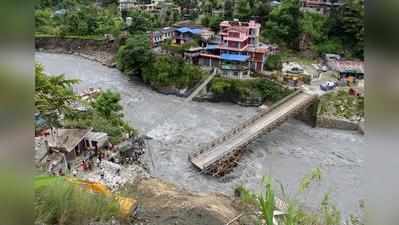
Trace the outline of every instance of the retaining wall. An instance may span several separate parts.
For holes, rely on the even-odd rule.
[[[316,123],[317,127],[328,128],[338,129],[347,130],[360,130],[359,123],[346,119],[337,118],[322,116],[318,116],[317,119]]]

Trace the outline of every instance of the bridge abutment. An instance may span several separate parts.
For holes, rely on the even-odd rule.
[[[319,100],[318,97],[316,101],[315,99],[312,104],[311,104],[305,108],[295,116],[295,118],[304,122],[310,126],[314,128],[317,126],[317,117],[319,104]]]

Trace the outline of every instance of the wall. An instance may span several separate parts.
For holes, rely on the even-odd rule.
[[[346,119],[334,118],[323,116],[318,116],[317,121],[316,123],[318,127],[326,128],[330,128],[348,130],[360,130],[358,122],[354,122]]]

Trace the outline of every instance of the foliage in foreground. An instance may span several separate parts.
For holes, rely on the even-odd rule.
[[[264,102],[267,101],[276,102],[291,93],[291,91],[287,89],[272,81],[263,79],[245,80],[235,80],[220,78],[214,78],[210,85],[211,92],[215,95],[215,97],[223,100],[235,102],[239,101],[243,101],[246,99],[259,99]]]
[[[285,202],[288,204],[284,216],[275,217],[281,225],[340,225],[342,221],[341,214],[334,204],[330,203],[330,194],[326,193],[321,203],[319,210],[314,212],[306,210],[304,206],[300,204],[294,199],[285,196]],[[255,193],[242,186],[238,187],[236,190],[239,194],[241,202],[252,207],[248,208],[253,212],[249,212],[249,214],[257,215],[259,225],[273,225],[273,211],[276,210],[276,197],[275,199],[276,192],[272,184],[272,179],[269,177],[265,177],[263,183],[266,190],[262,193]],[[309,190],[311,184],[313,183],[320,182],[322,174],[320,169],[316,168],[308,175],[306,175],[301,184],[300,193]],[[357,216],[351,215],[347,224],[355,225],[359,225],[363,224]],[[283,186],[281,186],[283,196],[285,192]]]
[[[113,217],[119,217],[119,203],[112,199],[99,194],[92,193],[80,188],[77,186],[63,180],[63,178],[43,182],[42,179],[49,179],[46,177],[35,178],[35,199],[34,203],[35,207],[35,221],[47,224],[72,225],[85,224],[95,221],[108,221]]]
[[[56,127],[59,126],[58,115],[65,113],[72,111],[71,110],[70,104],[77,100],[77,96],[73,93],[72,86],[78,82],[77,80],[73,80],[65,79],[64,75],[54,76],[48,76],[44,73],[44,69],[42,65],[36,63],[35,68],[35,96],[34,94],[35,108],[36,112],[40,113],[44,117],[45,117],[49,124]]]

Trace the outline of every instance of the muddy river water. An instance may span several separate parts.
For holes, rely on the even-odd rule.
[[[199,147],[198,145],[208,142],[232,128],[242,121],[254,115],[257,109],[224,103],[207,103],[191,102],[185,103],[183,98],[159,94],[138,81],[131,80],[116,69],[111,69],[100,64],[76,56],[55,54],[36,53],[36,61],[44,65],[47,73],[54,74],[65,74],[67,78],[73,78],[82,81],[74,88],[79,91],[92,87],[115,90],[121,93],[125,119],[141,132],[153,138],[149,143],[150,148],[146,154],[150,165],[154,165],[151,171],[152,175],[174,183],[181,187],[192,191],[211,192],[221,192],[231,195],[235,187],[242,184],[253,190],[262,191],[261,180],[263,176],[270,175],[283,184],[289,195],[298,199],[310,207],[317,207],[324,194],[329,192],[332,200],[346,217],[351,213],[357,213],[359,209],[359,200],[364,199],[365,190],[362,178],[364,137],[355,132],[316,128],[312,128],[297,120],[290,120],[271,132],[260,137],[250,145],[239,166],[230,174],[222,178],[214,178],[202,175],[188,162],[188,154]],[[298,187],[302,177],[317,167],[321,167],[323,174],[322,182],[313,186],[305,193],[298,195]]]

